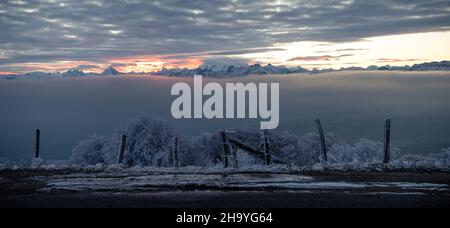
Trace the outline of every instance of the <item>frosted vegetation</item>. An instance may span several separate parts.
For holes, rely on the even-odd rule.
[[[223,166],[223,149],[219,132],[205,132],[198,136],[189,136],[175,130],[165,120],[157,120],[147,116],[140,116],[124,127],[119,129],[112,136],[92,136],[85,140],[81,141],[74,147],[71,157],[66,161],[44,161],[38,158],[32,161],[31,168],[61,168],[76,167],[96,169],[132,167],[145,170],[154,169],[162,170],[173,166],[172,147],[174,137],[178,137],[179,145],[178,153],[179,171],[184,172],[221,171]],[[383,156],[383,143],[366,139],[360,139],[356,144],[349,144],[341,137],[333,133],[326,133],[326,142],[328,150],[328,160],[326,164],[321,161],[322,157],[319,137],[318,133],[310,133],[300,136],[286,132],[270,131],[271,154],[279,160],[287,162],[289,165],[278,165],[264,166],[262,158],[245,152],[234,147],[235,156],[230,156],[230,166],[241,171],[282,171],[321,170],[327,169],[338,170],[359,170],[372,171],[405,169],[450,170],[450,148],[428,154],[416,154],[393,147],[391,153],[391,161],[389,165],[382,164]],[[248,145],[256,148],[260,145],[261,139],[259,130],[235,130],[231,135]],[[118,159],[120,138],[122,134],[128,135],[123,165],[117,165]],[[4,161],[0,161],[0,169],[23,168],[30,167],[24,162],[20,163]]]
[[[162,120],[155,120],[148,116],[141,116],[133,121],[110,137],[93,136],[77,144],[70,159],[70,164],[85,166],[102,164],[103,165],[113,165],[117,163],[118,157],[120,134],[127,134],[127,148],[123,163],[130,166],[170,167],[172,163],[172,149],[173,137],[179,137],[179,162],[181,166],[196,166],[217,167],[222,166],[223,152],[219,132],[208,132],[194,137],[186,135],[174,130],[168,123]],[[346,143],[344,139],[333,133],[328,133],[325,138],[328,149],[328,162],[326,167],[344,169],[378,168],[385,167],[381,163],[383,156],[383,143],[365,139],[353,144]],[[312,169],[322,169],[320,141],[318,133],[310,133],[302,136],[298,136],[287,132],[270,131],[271,153],[276,157],[297,167],[308,167]],[[450,147],[439,152],[425,155],[408,153],[397,148],[392,148],[390,168],[419,168],[448,169],[450,165]],[[261,158],[233,148],[236,152],[236,156],[230,156],[232,164],[241,168],[257,166],[263,163]],[[255,148],[260,144],[261,138],[259,131],[255,130],[238,130],[230,135]]]

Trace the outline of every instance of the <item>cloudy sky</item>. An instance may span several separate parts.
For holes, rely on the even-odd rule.
[[[61,71],[76,67],[85,71],[99,71],[108,66],[113,66],[123,71],[151,71],[166,67],[193,67],[210,62],[242,62],[268,64],[299,65],[309,68],[319,68],[378,65],[402,65],[430,61],[450,59],[450,0],[273,0],[269,1],[243,0],[120,0],[0,0],[0,74],[40,71]]]

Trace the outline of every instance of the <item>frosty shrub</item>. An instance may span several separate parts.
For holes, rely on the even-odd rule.
[[[233,164],[237,162],[238,166],[248,166],[260,164],[263,164],[264,161],[261,156],[258,156],[244,151],[232,145],[232,155],[230,159]],[[235,133],[228,134],[249,146],[255,149],[257,149],[261,143],[261,136],[259,130],[235,130]],[[222,148],[221,153],[223,153],[222,150]]]
[[[319,162],[322,158],[319,135],[316,133],[309,133],[301,137],[287,132],[273,131],[269,133],[270,143],[270,153],[276,158],[287,163],[300,166],[313,165]],[[343,146],[351,147],[340,137],[333,133],[328,133],[325,137],[326,143],[329,150],[328,156],[332,156],[332,160],[337,161],[349,161],[348,156],[343,155],[340,151],[334,151],[332,148]],[[256,130],[237,130],[236,132],[230,135],[238,139],[246,144],[256,148],[261,144],[261,138],[260,131]],[[263,164],[262,158],[258,156],[253,156],[234,147],[238,152],[238,156],[239,164],[243,166],[259,164]],[[360,152],[365,151],[361,145]],[[330,155],[336,152],[336,156]],[[365,156],[362,152],[360,156]],[[220,147],[220,155],[222,153]]]
[[[176,132],[166,121],[154,119],[148,116],[140,116],[116,132],[113,136],[107,137],[93,136],[77,144],[73,151],[70,162],[79,165],[116,164],[118,159],[119,142],[122,134],[127,135],[127,140],[124,163],[129,166],[144,166],[165,167],[174,165],[172,153],[174,136],[178,138],[178,164],[182,166],[223,166],[223,147],[219,131],[202,133],[201,135],[193,137]],[[284,162],[302,167],[311,167],[321,162],[322,156],[319,134],[315,133],[310,133],[300,136],[287,132],[269,131],[270,143],[270,152],[273,157]],[[354,144],[349,144],[336,134],[327,133],[325,139],[328,150],[328,165],[343,165],[354,168],[381,165],[383,158],[383,143],[363,138]],[[392,167],[409,168],[416,168],[439,167],[448,168],[450,164],[450,148],[444,149],[439,153],[421,154],[408,153],[392,146],[391,151],[391,163]],[[232,144],[232,150],[230,156],[230,165],[237,164],[241,167],[265,164],[261,155],[256,155],[242,150]],[[236,130],[227,134],[256,150],[261,144],[261,135],[259,130]]]
[[[270,147],[270,151],[273,156],[283,161],[293,164],[298,164],[302,159],[302,155],[298,144],[299,140],[296,135],[285,132],[280,132],[274,131],[269,133]],[[205,133],[196,139],[196,143],[197,151],[203,154],[203,157],[210,159],[210,164],[214,165],[221,164],[223,160],[223,148],[219,133]],[[260,165],[264,163],[264,161],[262,157],[242,150],[237,147],[232,145],[232,154],[229,159],[234,163],[236,158],[237,158],[239,166],[243,166]],[[259,130],[235,130],[230,133],[228,135],[256,149],[261,145],[261,135]],[[232,156],[234,152],[236,156]]]
[[[281,160],[293,164],[297,164],[299,157],[300,151],[298,147],[298,143],[299,139],[296,135],[285,132],[274,132],[269,134],[270,138],[270,142],[271,144],[270,149],[272,154]]]
[[[410,168],[450,168],[450,148],[446,148],[448,149],[443,149],[438,153],[419,154],[415,153],[410,153],[404,154],[398,153],[394,162],[395,165],[398,166]]]
[[[24,160],[17,161],[9,160],[2,158],[0,158],[0,170],[9,169],[15,169],[28,167],[29,165],[27,161],[23,159]]]
[[[449,167],[450,167],[450,147],[446,149],[442,149],[440,159],[442,162],[442,166]]]
[[[185,165],[191,165],[198,164],[204,166],[213,166],[222,163],[222,147],[220,137],[218,133],[203,133],[199,136],[191,139],[192,145],[192,151],[187,152],[183,156],[183,161]]]
[[[96,136],[92,136],[87,139],[78,143],[73,150],[70,161],[76,164],[83,165],[95,165],[100,163],[103,164],[108,164],[110,163],[107,155],[106,154],[110,151],[106,150],[108,142],[109,142],[109,138],[105,137]]]
[[[43,160],[40,158],[33,158],[31,164],[31,168],[37,169],[42,167],[44,164],[44,160]]]
[[[300,166],[313,165],[320,162],[322,158],[321,149],[320,138],[319,134],[315,133],[308,133],[299,138],[298,144],[297,144],[299,152],[295,160],[295,164]],[[327,133],[325,136],[326,145],[328,149],[338,146],[346,145],[345,141],[334,133]],[[333,155],[331,155],[332,151],[329,150],[327,156],[333,160]]]
[[[202,152],[198,150],[194,144],[195,140],[192,138],[178,133],[178,164],[181,166],[206,166],[208,165],[209,157],[204,153],[200,153]],[[172,163],[174,158],[173,157],[171,152],[169,159]],[[171,144],[172,146],[172,141]]]
[[[120,134],[125,134],[127,137],[127,149],[124,160],[127,165],[132,166],[140,165],[141,166],[154,166],[163,167],[169,165],[169,159],[172,149],[172,143],[175,135],[173,130],[166,121],[153,119],[148,116],[140,116],[131,122],[123,129],[118,131],[121,133],[116,137],[118,141]]]
[[[335,144],[330,148],[329,159],[329,163],[353,164],[376,163],[382,161],[383,155],[382,150],[383,152],[383,143],[370,140],[366,139],[362,139],[353,145],[347,144]]]

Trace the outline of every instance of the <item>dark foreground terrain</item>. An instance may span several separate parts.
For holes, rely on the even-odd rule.
[[[46,194],[10,196],[0,198],[0,207],[25,208],[78,208],[82,207],[97,208],[215,208],[362,208],[435,208],[450,207],[450,197],[437,195],[392,195],[386,194],[376,195],[332,193],[258,192],[197,192],[189,191],[187,192],[151,193],[123,193],[119,194],[101,193]]]
[[[392,172],[339,172],[335,171],[290,173],[250,172],[216,173],[182,172],[133,172],[123,171],[119,173],[108,171],[64,170],[9,170],[0,172],[0,207],[36,207],[40,208],[81,207],[125,207],[140,208],[145,207],[168,208],[196,208],[200,207],[239,208],[333,208],[337,207],[354,208],[366,207],[373,208],[397,207],[416,208],[437,208],[450,206],[450,174],[445,172],[406,171]]]

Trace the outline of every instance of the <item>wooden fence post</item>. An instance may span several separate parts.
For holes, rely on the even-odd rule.
[[[224,158],[224,168],[228,168],[229,164],[229,147],[228,140],[226,135],[226,131],[225,130],[221,130],[220,133],[223,146]]]
[[[270,165],[271,163],[271,157],[269,147],[270,149],[270,145],[268,131],[267,129],[266,129],[261,132],[263,148],[265,157],[265,163],[266,165]]]
[[[321,148],[323,156],[323,161],[326,162],[327,162],[327,151],[325,139],[324,132],[322,128],[322,127],[321,123],[319,119],[316,119],[316,125],[317,125],[320,137],[321,144]]]
[[[34,158],[36,158],[36,159],[40,157],[40,129],[36,129],[35,132],[35,145],[34,150],[35,148],[35,154]]]
[[[391,141],[390,136],[391,138],[391,120],[389,119],[387,119],[385,123],[385,129],[384,152],[384,157],[383,162],[386,164],[390,162],[390,154],[391,150],[390,145]]]
[[[178,167],[179,163],[178,162],[178,139],[179,138],[175,137],[173,139],[173,151],[172,149],[173,155],[172,153],[173,159],[173,165],[174,167]]]
[[[127,136],[123,134],[121,137],[121,139],[119,151],[119,156],[118,163],[121,164],[122,164],[124,156],[126,145]]]
[[[239,164],[238,159],[237,150],[234,148],[233,147],[231,144],[228,144],[228,145],[230,149],[230,153],[232,154],[234,163],[233,162],[234,168],[239,168]]]

